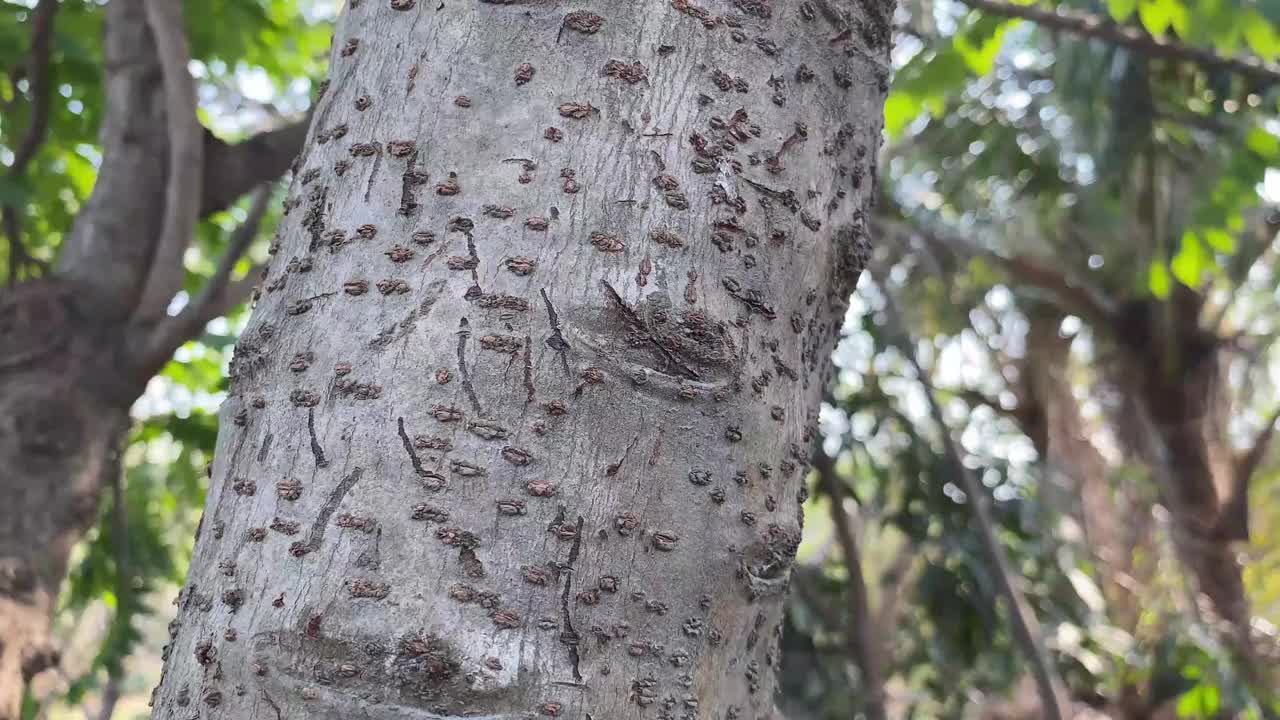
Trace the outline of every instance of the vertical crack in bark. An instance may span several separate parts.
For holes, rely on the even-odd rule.
[[[526,404],[530,404],[534,402],[535,398],[535,388],[533,380],[533,372],[531,354],[531,347],[532,343],[530,335],[525,336],[523,361],[524,383],[527,393]]]
[[[360,479],[363,473],[363,468],[356,467],[345,477],[338,484],[322,506],[311,528],[306,547],[312,552],[318,550],[323,539],[329,520],[345,496]]]
[[[663,430],[660,426],[657,431],[657,434],[648,459],[648,466],[652,467],[657,465],[660,457],[663,443]]]
[[[318,440],[315,428],[315,415],[314,408],[309,408],[308,413],[308,428],[310,439],[310,448],[315,460],[315,464],[317,468],[323,468],[328,467],[329,463],[325,456],[323,449]],[[268,439],[264,444],[264,449],[260,455],[265,454],[265,450],[270,441],[270,435],[268,435]]]
[[[638,433],[628,445],[625,449],[623,454],[616,463],[610,464],[606,469],[604,474],[608,477],[613,477],[617,475],[632,449],[636,446],[640,438]]]
[[[478,297],[483,294],[483,290],[479,282],[478,270],[480,262],[473,235],[469,229],[465,234],[466,235],[471,268],[471,273],[473,281],[473,287],[468,290],[466,295],[467,299],[473,297]]]
[[[282,720],[282,713],[278,705],[265,690],[262,690],[262,695],[267,704],[272,708],[275,713],[277,720]]]
[[[419,151],[414,149],[409,156],[406,169],[402,176],[402,187],[400,207],[398,211],[400,215],[408,217],[415,214],[420,206],[415,197],[414,188],[427,181],[426,173],[419,173],[416,168],[419,155]]]
[[[564,339],[558,314],[546,291],[543,287],[540,291],[552,330],[552,335],[546,340],[546,344],[557,352],[561,360],[566,376],[570,375],[566,352],[570,347],[569,343]]]
[[[372,144],[375,146],[374,163],[368,178],[364,199],[365,203],[369,201],[374,183],[379,172],[383,154],[381,144],[376,142]]]
[[[572,674],[576,682],[581,683],[583,678],[580,672],[580,656],[578,648],[580,637],[573,625],[570,610],[571,587],[574,570],[573,566],[579,557],[584,523],[584,518],[579,515],[576,521],[576,532],[566,566],[562,571],[565,577],[561,600],[562,617],[564,626],[559,639],[567,647],[572,667]],[[562,505],[559,513],[563,517],[565,509]]]
[[[669,350],[651,334],[647,325],[625,301],[617,291],[608,281],[602,279],[601,282],[614,306],[623,314],[625,318],[663,357],[669,365],[677,369],[690,379],[700,379],[700,374],[682,362]]]
[[[261,463],[264,462],[266,458],[273,440],[273,433],[268,432],[265,437],[258,453],[257,458],[257,462]]]
[[[458,339],[457,352],[458,368],[462,384],[477,415],[483,414],[474,386],[467,368],[465,355],[467,342],[470,336],[469,321],[465,317],[460,319],[459,328],[457,333]]]
[[[429,474],[423,466],[421,460],[414,449],[413,443],[406,431],[403,416],[398,419],[398,433],[405,451],[409,455],[414,472],[421,477],[427,477]]]
[[[328,186],[323,186],[314,190],[310,196],[308,209],[303,219],[302,224],[310,238],[309,249],[312,253],[323,245],[323,235],[326,228],[324,215],[327,200]]]

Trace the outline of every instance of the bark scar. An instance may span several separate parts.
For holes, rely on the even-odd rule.
[[[416,201],[414,188],[427,181],[426,173],[421,173],[416,170],[419,151],[415,149],[411,153],[408,160],[406,169],[402,176],[401,204],[398,213],[406,217],[416,213],[420,204]]]
[[[362,468],[356,467],[345,477],[341,480],[322,506],[312,526],[307,543],[309,550],[314,552],[319,549],[327,526],[330,519],[345,496],[360,479],[363,473]]]
[[[315,464],[317,468],[323,468],[328,467],[329,463],[325,456],[323,449],[318,440],[315,428],[315,413],[314,408],[309,408],[308,415],[308,429],[310,437],[310,448],[315,460]],[[262,452],[258,460],[262,460],[261,455],[265,453],[266,448],[269,444],[269,435]]]
[[[365,203],[369,201],[373,186],[381,166],[383,152],[380,144],[374,143],[377,150],[374,157],[374,163],[368,178],[364,199]]]
[[[479,415],[483,413],[467,368],[465,355],[467,342],[471,334],[468,318],[460,318],[459,329],[457,333],[458,339],[457,352],[458,366],[462,384],[475,411]]]
[[[573,626],[570,610],[571,586],[574,569],[573,565],[579,557],[584,520],[583,516],[578,516],[576,523],[576,533],[569,556],[567,566],[562,572],[566,576],[562,592],[561,605],[564,627],[559,639],[567,647],[572,667],[572,673],[575,681],[581,684],[582,678],[580,671],[580,656],[578,648],[580,637]],[[562,515],[564,511],[563,505],[561,511]]]
[[[268,432],[265,437],[257,455],[257,461],[260,463],[264,462],[269,451],[273,438],[273,433]]]
[[[636,446],[640,438],[638,433],[628,445],[617,462],[610,465],[606,468],[605,475],[608,477],[613,477],[617,475],[632,449]]]
[[[545,288],[540,291],[552,330],[552,335],[546,340],[546,344],[557,352],[561,360],[566,376],[570,374],[567,360],[566,351],[571,349],[569,343],[564,339],[558,314],[553,305]]]
[[[613,286],[606,280],[601,279],[601,282],[613,304],[621,311],[627,320],[664,358],[669,364],[679,370],[688,378],[697,380],[701,378],[699,373],[682,362],[650,333],[647,325],[625,301]]]
[[[272,708],[275,713],[277,720],[281,720],[282,714],[278,705],[265,690],[262,690],[263,697],[267,704]]]
[[[416,474],[422,477],[428,476],[428,472],[423,467],[421,460],[414,449],[413,443],[406,431],[403,416],[398,419],[398,433],[406,452],[410,457],[412,466]]]
[[[531,346],[532,344],[530,336],[526,335],[525,342],[523,360],[524,383],[527,393],[526,404],[534,403],[535,395],[535,388],[533,380],[533,372],[531,354]]]
[[[657,435],[652,447],[648,461],[648,466],[652,467],[657,465],[661,453],[663,442],[663,430],[660,426],[657,431]]]

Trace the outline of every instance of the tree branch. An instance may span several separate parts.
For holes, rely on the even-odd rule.
[[[885,720],[886,716],[883,668],[880,655],[881,647],[869,607],[866,585],[856,538],[843,504],[846,493],[842,481],[837,477],[832,459],[819,447],[814,452],[813,467],[817,471],[819,482],[831,499],[831,515],[849,577],[846,629],[848,643],[861,672],[861,677],[865,698],[863,704],[868,720]]]
[[[154,38],[162,70],[169,143],[169,157],[165,209],[160,237],[155,247],[146,282],[135,313],[145,319],[163,317],[169,302],[181,286],[183,275],[182,256],[194,233],[199,217],[203,161],[203,131],[197,118],[194,82],[188,70],[189,55],[183,21],[181,0],[146,0],[146,16]]]
[[[1045,291],[1057,297],[1064,311],[1075,314],[1098,327],[1108,327],[1114,315],[1114,303],[1102,293],[1084,283],[1069,277],[1061,271],[1025,257],[1007,257],[968,240],[953,236],[944,238],[921,230],[907,223],[878,216],[874,221],[875,227],[880,233],[891,238],[896,235],[910,239],[919,239],[929,245],[956,254],[987,259],[1023,283]]]
[[[1241,457],[1237,465],[1237,472],[1247,477],[1255,472],[1268,451],[1276,429],[1277,424],[1280,424],[1280,406],[1266,418],[1264,427],[1260,431],[1250,447]]]
[[[256,236],[272,196],[272,188],[270,184],[260,186],[254,197],[246,218],[232,233],[227,246],[213,274],[199,295],[195,298],[175,317],[162,320],[149,337],[140,364],[143,372],[149,374],[163,366],[173,352],[185,342],[198,334],[203,326],[241,301],[258,282],[259,268],[253,268],[243,279],[232,282],[231,277],[235,266],[243,256]]]
[[[1222,499],[1212,533],[1213,537],[1223,540],[1247,542],[1250,538],[1248,492],[1250,481],[1267,454],[1275,434],[1276,427],[1280,422],[1280,406],[1265,419],[1265,424],[1247,450],[1238,456],[1232,470],[1231,485],[1228,496]]]
[[[1003,549],[998,540],[987,504],[987,497],[983,485],[964,463],[947,424],[930,379],[916,358],[914,348],[899,317],[896,305],[890,293],[885,292],[886,312],[890,319],[891,332],[896,332],[902,353],[916,372],[918,381],[923,385],[928,406],[939,433],[949,463],[960,480],[960,485],[968,499],[968,504],[978,530],[981,543],[990,563],[998,591],[1007,604],[1014,638],[1024,655],[1036,682],[1042,705],[1042,717],[1051,720],[1063,720],[1069,716],[1065,711],[1067,696],[1062,682],[1053,666],[1041,639],[1041,631],[1036,618],[1015,582]]]
[[[229,207],[237,199],[254,187],[277,178],[285,173],[304,145],[311,118],[310,111],[305,118],[287,126],[263,132],[237,144],[227,144],[205,129],[203,138],[204,152],[204,167],[200,213],[205,216]]]
[[[1116,24],[1109,19],[1090,13],[1071,10],[1050,10],[998,0],[959,0],[965,6],[991,14],[1028,20],[1048,29],[1066,32],[1089,39],[1099,40],[1149,56],[1196,63],[1210,69],[1227,70],[1270,85],[1280,82],[1280,65],[1250,56],[1222,56],[1208,49],[1185,44],[1176,40],[1151,35],[1140,28]]]
[[[22,174],[29,162],[33,159],[46,138],[51,104],[51,61],[54,20],[59,7],[57,0],[40,0],[31,14],[32,41],[28,71],[29,92],[32,100],[32,111],[27,131],[14,153],[14,160],[8,172],[12,178]]]
[[[56,0],[40,0],[31,13],[30,19],[32,36],[29,58],[26,64],[26,75],[32,104],[29,124],[14,153],[14,158],[7,174],[10,179],[20,178],[47,138],[51,101],[51,62],[54,21],[60,5]],[[16,208],[6,204],[0,211],[10,249],[8,261],[8,282],[15,283],[22,267],[28,264],[35,264],[44,270],[44,265],[30,256],[22,239],[20,217]]]

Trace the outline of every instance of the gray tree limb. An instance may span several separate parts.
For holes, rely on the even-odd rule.
[[[1028,20],[1047,29],[1061,31],[1123,47],[1144,55],[1194,63],[1210,69],[1227,70],[1269,86],[1280,81],[1280,65],[1251,56],[1232,56],[1222,55],[1210,49],[1189,45],[1174,39],[1154,36],[1140,28],[1116,23],[1109,18],[1090,13],[1060,8],[1053,10],[998,0],[958,0],[963,4],[985,13]]]
[[[183,275],[182,256],[193,235],[199,218],[203,159],[203,132],[197,118],[194,82],[187,68],[190,57],[183,23],[180,0],[145,0],[147,17],[161,63],[169,141],[168,156],[168,172],[162,228],[136,311],[139,318],[162,318],[169,302],[181,286]]]

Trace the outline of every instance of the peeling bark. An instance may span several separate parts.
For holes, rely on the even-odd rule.
[[[431,3],[397,0],[356,4],[338,22],[329,86],[316,112],[263,296],[236,351],[202,529],[154,705],[155,717],[298,718],[770,718],[783,601],[800,532],[803,483],[818,405],[849,293],[869,251],[864,215],[873,188],[853,180],[874,174],[886,80],[889,6],[863,7],[847,19],[824,4],[789,0],[692,3],[651,0],[569,12],[558,2]],[[269,528],[310,527],[305,541]]]

